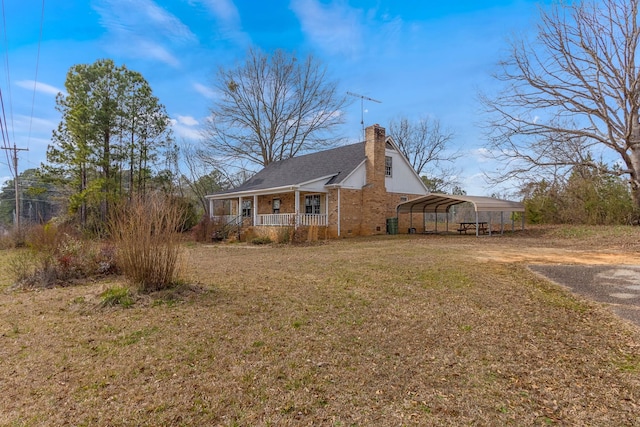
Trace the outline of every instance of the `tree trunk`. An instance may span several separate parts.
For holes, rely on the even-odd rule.
[[[107,128],[104,133],[103,148],[103,170],[104,178],[102,207],[101,218],[103,224],[107,220],[109,212],[109,200],[111,188],[110,163],[110,132]]]

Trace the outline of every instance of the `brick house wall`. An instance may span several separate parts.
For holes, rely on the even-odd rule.
[[[326,238],[332,238],[386,234],[386,227],[387,219],[396,217],[396,207],[405,198],[412,199],[424,194],[388,193],[386,189],[386,175],[385,171],[386,143],[385,129],[377,124],[366,129],[365,153],[366,183],[362,189],[328,188],[328,225],[326,229]],[[273,214],[273,199],[280,199],[280,214],[295,212],[295,191],[285,193],[261,195],[257,198],[257,215]],[[400,223],[398,229],[400,233],[406,233],[411,225],[418,232],[423,232],[422,214],[413,214],[411,224],[409,215],[404,215],[399,218]],[[319,194],[300,191],[300,214],[305,212],[305,194]],[[321,214],[327,212],[326,205],[327,199],[324,192],[321,196]],[[244,198],[253,201],[253,197]],[[338,208],[338,193],[340,198]]]

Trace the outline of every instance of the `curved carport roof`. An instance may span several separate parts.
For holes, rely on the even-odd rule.
[[[475,214],[475,235],[479,236],[478,216],[478,212],[525,212],[524,203],[481,196],[451,195],[432,193],[397,205],[397,217],[402,213],[414,214],[419,213],[425,214],[428,213],[448,213],[450,207],[456,205],[468,202],[474,206]],[[489,235],[492,234],[491,219],[488,228]],[[501,213],[501,228],[500,232],[502,235],[503,229],[503,219]],[[410,222],[413,231],[413,218],[411,215]],[[522,217],[522,227],[524,230],[524,214]],[[447,232],[449,222],[447,216],[446,226]],[[435,224],[437,234],[437,220]],[[428,233],[425,227],[425,233]]]
[[[475,212],[504,212],[508,211],[515,212],[525,212],[524,203],[481,196],[451,195],[432,193],[406,202],[400,203],[397,207],[397,213],[446,213],[451,206],[467,202],[473,204]]]

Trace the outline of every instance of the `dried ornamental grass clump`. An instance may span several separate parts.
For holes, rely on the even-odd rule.
[[[117,263],[123,273],[139,291],[148,292],[164,289],[172,286],[176,283],[181,251],[179,231],[184,220],[184,215],[177,205],[161,195],[155,195],[142,199],[138,199],[118,207],[110,226],[111,235],[116,247],[116,255]]]

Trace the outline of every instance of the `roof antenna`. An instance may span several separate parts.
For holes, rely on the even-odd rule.
[[[347,90],[347,94],[354,97],[359,98],[360,98],[361,104],[361,124],[362,128],[363,142],[366,138],[365,132],[364,117],[364,100],[372,101],[378,103],[383,103],[380,101],[372,98],[359,94],[348,91]]]

